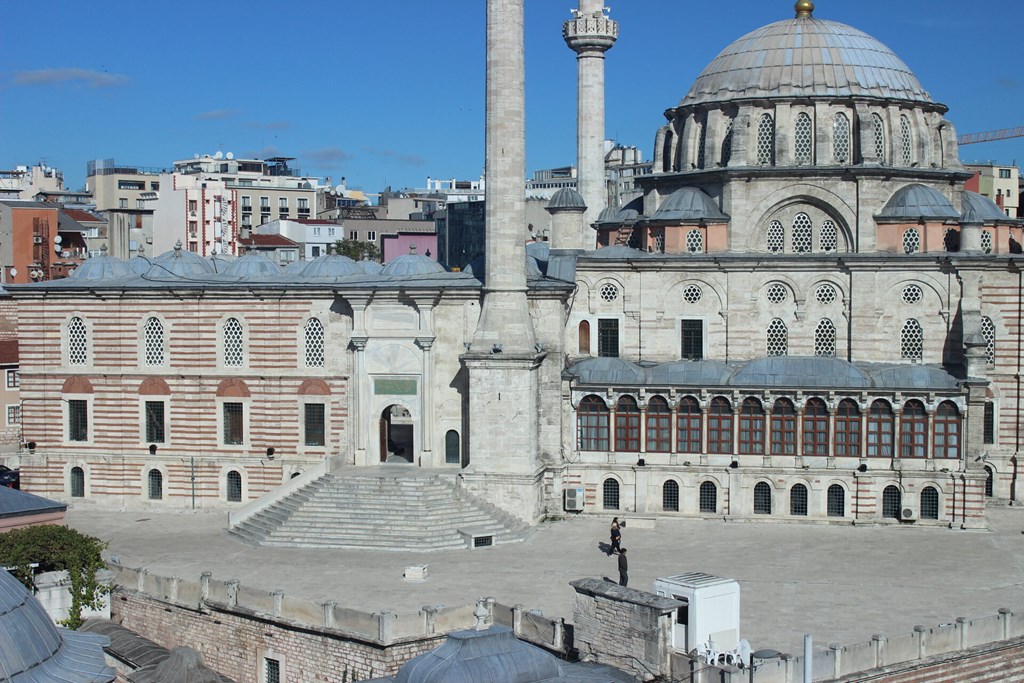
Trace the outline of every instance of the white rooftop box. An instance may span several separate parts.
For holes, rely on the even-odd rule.
[[[736,648],[740,640],[740,591],[738,583],[731,579],[694,572],[674,576],[657,578],[654,583],[654,593],[660,596],[669,597],[684,603],[678,610],[673,635],[673,646],[676,651],[688,653],[708,641],[713,641],[716,650],[722,652]]]

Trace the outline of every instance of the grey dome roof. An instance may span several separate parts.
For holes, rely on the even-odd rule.
[[[555,193],[550,200],[546,208],[550,211],[565,210],[586,210],[587,207],[584,198],[577,191],[571,188],[562,188]]]
[[[373,275],[382,273],[384,266],[377,262],[365,258],[357,262],[357,264],[363,272],[364,274]]]
[[[152,265],[152,261],[144,256],[140,255],[129,259],[126,264],[133,273],[139,275],[144,275]]]
[[[92,281],[119,278],[133,275],[134,271],[129,265],[119,259],[104,254],[100,256],[89,258],[76,268],[71,277],[77,280],[88,280]]]
[[[605,223],[619,224],[637,220],[641,215],[643,208],[643,197],[638,197],[628,202],[624,207],[614,208],[610,207],[605,209],[600,213],[596,222],[600,224]]]
[[[981,223],[993,221],[1003,221],[1010,220],[994,201],[977,193],[965,190],[962,194],[963,211],[961,215],[961,223]]]
[[[718,222],[728,221],[729,217],[720,210],[714,200],[700,189],[695,187],[682,187],[668,196],[651,218],[656,221],[673,221],[702,220]]]
[[[825,357],[807,357],[783,356],[756,359],[747,363],[734,374],[731,383],[738,386],[841,388],[862,388],[871,386],[871,381],[867,374],[849,362],[835,358]]]
[[[700,362],[682,361],[662,364],[649,368],[647,372],[652,384],[659,385],[720,386],[728,385],[733,374],[734,368],[722,362],[706,360]]]
[[[920,219],[933,220],[960,219],[960,214],[945,196],[933,188],[920,184],[915,183],[902,187],[893,194],[878,216],[884,218],[915,221]]]
[[[607,207],[599,213],[596,223],[616,223],[619,211],[618,207]]]
[[[436,261],[426,256],[417,254],[408,254],[396,258],[384,266],[382,274],[386,276],[402,276],[421,275],[446,272],[444,268]]]
[[[326,278],[343,277],[353,275],[365,274],[362,268],[349,257],[337,254],[328,254],[308,261],[301,271],[301,276],[305,278]]]
[[[770,24],[749,33],[730,44],[705,68],[680,104],[685,106],[750,98],[811,97],[870,97],[931,103],[932,99],[906,64],[880,41],[859,30],[844,24],[807,17],[799,17]]]
[[[235,260],[223,271],[225,275],[237,277],[259,279],[271,276],[281,275],[282,271],[280,267],[264,254],[258,253],[252,253]]]
[[[185,278],[201,278],[215,272],[213,264],[207,259],[193,252],[181,249],[180,242],[173,250],[165,253],[154,260],[152,265],[144,274],[150,279],[165,279],[175,276]]]
[[[628,385],[639,385],[645,383],[645,373],[644,368],[620,358],[601,357],[585,359],[568,368],[567,372],[576,377],[581,384],[595,384],[608,386],[621,384]]]
[[[940,366],[920,365],[909,365],[880,364],[876,367],[866,366],[868,372],[878,388],[906,388],[947,390],[959,388],[958,380]]]
[[[540,241],[526,243],[525,251],[528,257],[532,257],[540,261],[545,262],[549,260],[550,254],[550,245],[548,242]]]
[[[282,273],[294,276],[299,276],[307,265],[309,264],[309,261],[301,260],[296,260],[287,264],[284,268]]]

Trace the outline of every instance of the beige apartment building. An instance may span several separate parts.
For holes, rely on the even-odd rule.
[[[990,162],[986,163],[965,164],[966,169],[975,173],[975,177],[967,181],[966,188],[994,201],[1009,218],[1017,218],[1019,214],[1019,167],[1007,165],[1000,165]]]
[[[146,194],[160,190],[160,170],[128,165],[118,165],[113,158],[88,161],[87,168],[86,189],[92,193],[97,211],[124,210],[144,210],[150,207],[145,204]]]

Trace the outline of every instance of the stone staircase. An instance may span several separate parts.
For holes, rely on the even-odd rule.
[[[247,543],[263,546],[292,547],[351,548],[404,551],[428,551],[467,548],[523,541],[531,530],[529,524],[470,494],[455,484],[455,476],[450,473],[430,473],[408,465],[384,465],[355,471],[328,473],[228,529],[229,534]]]

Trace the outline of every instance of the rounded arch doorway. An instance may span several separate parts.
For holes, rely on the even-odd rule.
[[[382,463],[400,463],[411,464],[415,462],[415,438],[414,421],[409,410],[400,404],[393,404],[386,407],[381,413],[379,425],[380,457]]]

